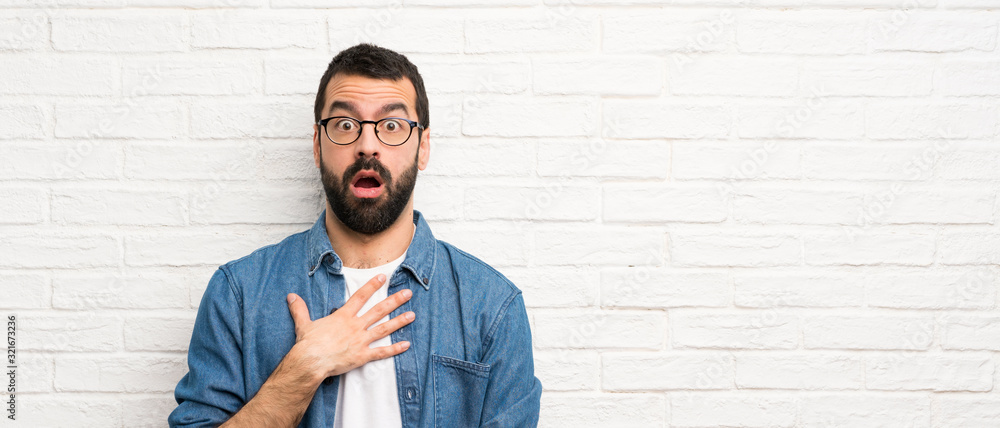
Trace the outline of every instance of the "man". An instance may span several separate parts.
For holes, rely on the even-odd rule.
[[[312,228],[221,266],[213,275],[200,304],[188,355],[189,372],[179,381],[174,395],[179,405],[169,416],[170,426],[280,427],[399,427],[536,426],[542,385],[534,374],[529,326],[520,290],[484,262],[444,242],[436,240],[422,215],[413,209],[412,194],[418,170],[426,169],[430,148],[428,103],[421,75],[404,55],[364,43],[343,51],[332,60],[320,83],[316,99],[313,150],[327,198],[326,208]]]

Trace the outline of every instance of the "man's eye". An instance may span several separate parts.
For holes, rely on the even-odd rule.
[[[335,126],[336,129],[342,131],[352,131],[355,127],[354,123],[352,121],[346,120],[341,120],[336,123]]]
[[[403,126],[396,120],[388,120],[383,123],[382,128],[384,131],[391,132],[396,132],[400,130]]]

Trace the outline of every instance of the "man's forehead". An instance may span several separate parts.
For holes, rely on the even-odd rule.
[[[369,101],[381,103],[402,101],[412,109],[415,105],[416,97],[415,90],[411,82],[405,77],[398,80],[378,79],[355,75],[342,75],[338,74],[331,79],[326,90],[326,103],[328,107],[335,101],[347,101],[364,102]]]

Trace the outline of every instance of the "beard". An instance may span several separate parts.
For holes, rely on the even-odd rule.
[[[375,235],[388,229],[400,216],[413,194],[418,169],[416,156],[412,165],[408,168],[396,179],[380,161],[373,157],[360,158],[347,168],[341,178],[328,170],[321,157],[321,179],[328,202],[337,218],[346,226],[355,232],[367,235]],[[384,190],[377,198],[359,198],[350,192],[350,182],[358,172],[364,170],[372,170],[379,174],[383,181]]]

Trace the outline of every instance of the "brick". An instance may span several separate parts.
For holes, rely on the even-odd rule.
[[[595,390],[599,387],[601,368],[599,353],[592,351],[548,350],[542,350],[533,352],[535,367],[535,373],[543,384],[546,391],[568,391]]]
[[[779,389],[802,390],[827,390],[860,389],[864,383],[862,358],[835,354],[820,354],[778,353],[761,353],[743,354],[736,357],[736,369],[735,374],[736,386],[741,389]]]
[[[40,351],[109,352],[122,350],[122,320],[116,316],[99,315],[95,312],[85,312],[55,313],[51,312],[42,314],[24,315],[18,317],[20,340],[18,344],[18,351]]]
[[[167,139],[185,135],[185,107],[175,103],[150,103],[128,99],[125,103],[105,104],[60,103],[55,106],[56,121],[55,132],[56,137],[77,139],[110,138]]]
[[[615,268],[603,270],[600,275],[601,283],[601,307],[663,308],[682,307],[727,307],[731,299],[729,275],[722,272],[704,272],[679,270],[651,269],[644,267],[636,268]]]
[[[925,62],[909,61],[900,61],[888,58],[880,58],[857,61],[850,61],[842,59],[824,59],[808,60],[803,65],[799,86],[804,93],[808,93],[809,88],[823,87],[825,92],[833,96],[906,96],[929,95],[931,92],[934,69]]]
[[[665,235],[662,229],[646,227],[613,227],[609,226],[595,227],[590,226],[586,227],[581,226],[571,229],[546,228],[535,232],[535,253],[532,260],[539,265],[579,265],[584,264],[607,265],[660,265],[665,242]]]
[[[269,58],[264,60],[264,90],[266,94],[285,95],[293,94],[310,95],[315,96],[318,90],[319,82],[326,70],[331,57],[325,55],[307,59],[301,59],[297,56],[289,58]]]
[[[74,268],[100,266],[116,266],[121,257],[118,240],[115,236],[105,235],[66,233],[49,230],[39,230],[29,233],[7,233],[0,235],[0,267],[31,268]]]
[[[45,137],[48,119],[46,110],[38,105],[14,104],[6,104],[0,104],[0,116],[5,117],[4,126],[0,127],[0,139],[40,139]]]
[[[537,153],[537,173],[541,176],[621,177],[626,178],[666,178],[670,169],[671,152],[670,145],[659,141],[614,141],[593,140],[576,142],[547,142],[538,144]],[[642,156],[643,162],[635,162],[637,152]]]
[[[133,316],[126,319],[124,325],[124,342],[126,351],[187,351],[191,338],[196,313],[192,312],[181,318],[176,315],[166,316]]]
[[[933,414],[931,416],[932,426],[942,428],[988,428],[994,426],[1000,418],[1000,401],[997,397],[985,395],[960,396],[954,395],[934,395],[932,399]]]
[[[798,100],[794,103],[783,102],[763,104],[746,104],[738,106],[735,111],[737,132],[741,138],[759,138],[768,139],[772,138],[795,139],[853,139],[861,137],[864,133],[865,119],[864,110],[858,101],[850,99],[831,99],[822,88],[817,88],[812,96]]]
[[[0,51],[26,51],[41,50],[49,46],[50,35],[48,18],[43,14],[35,14],[31,16],[10,16],[0,19]]]
[[[0,295],[5,296],[0,306],[4,309],[23,309],[46,308],[50,307],[52,291],[49,280],[44,275],[37,273],[30,273],[12,272],[3,274],[3,280],[0,284]]]
[[[733,142],[711,141],[673,141],[671,173],[672,177],[679,180],[710,179],[728,179],[733,180],[798,178],[800,174],[799,159],[803,144],[799,142],[787,142],[777,141],[755,142],[747,141]]]
[[[267,0],[225,0],[221,2],[218,0],[124,0],[129,7],[163,7],[186,8],[216,8],[220,7],[233,8],[258,8],[266,4]],[[130,424],[126,423],[126,425],[133,426]],[[271,7],[277,7],[276,4]],[[288,3],[284,1],[280,3]]]
[[[419,69],[428,92],[433,93],[491,93],[514,94],[526,92],[531,84],[531,65],[527,59],[516,57],[509,59],[478,58],[469,56],[453,57],[443,57],[413,58],[419,65]]]
[[[249,141],[211,141],[195,143],[187,142],[130,142],[125,145],[124,177],[134,180],[168,180],[172,181],[191,180],[211,180],[215,182],[223,182],[253,179],[260,167],[263,148]],[[299,141],[298,145],[306,147],[310,155],[308,166],[315,170],[311,158],[311,145]]]
[[[144,190],[110,187],[112,188],[55,188],[52,197],[52,220],[61,224],[103,224],[126,225],[182,225],[186,223],[187,199],[183,193],[175,191],[166,191]]]
[[[462,135],[463,117],[463,105],[465,101],[461,95],[454,95],[442,94],[430,97],[429,104],[429,110],[433,112],[432,133],[435,137],[457,137]],[[481,100],[478,97],[473,99]]]
[[[800,407],[800,422],[802,427],[817,428],[835,426],[904,426],[916,428],[928,428],[931,414],[930,399],[926,396],[896,396],[877,394],[864,394],[852,393],[848,395],[815,395],[801,398]]]
[[[792,427],[796,425],[797,409],[797,401],[789,396],[782,396],[758,394],[748,395],[735,395],[731,393],[713,393],[699,392],[697,393],[671,395],[670,401],[671,409],[670,426],[692,427],[711,426],[771,427]]]
[[[966,142],[958,141],[950,141],[945,143],[935,142],[934,150],[928,150],[929,155],[924,158],[937,161],[934,165],[934,171],[942,178],[952,180],[958,179],[985,180],[993,180],[1000,179],[1000,169],[994,166],[1000,163],[1000,151],[991,143]]]
[[[922,233],[893,233],[875,232],[862,228],[845,229],[843,233],[807,236],[803,238],[805,263],[812,265],[877,265],[884,264],[928,266],[933,260],[935,249],[934,236]]]
[[[602,217],[605,222],[679,222],[710,223],[723,221],[728,217],[729,203],[729,196],[717,193],[713,187],[701,185],[682,185],[675,184],[654,186],[637,184],[609,184],[604,186],[602,199],[603,205],[603,213]],[[635,201],[643,201],[637,205]]]
[[[246,255],[269,242],[264,242],[254,233],[242,228],[228,230],[224,228],[215,227],[210,230],[201,230],[193,228],[189,231],[182,232],[165,230],[151,233],[140,233],[130,234],[125,237],[125,263],[131,266],[165,266],[218,265]]]
[[[996,273],[983,269],[974,270],[953,270],[945,272],[930,272],[896,273],[889,275],[870,275],[865,283],[868,306],[873,307],[908,309],[990,309],[994,307],[997,295],[997,282]]]
[[[332,52],[337,52],[362,42],[385,46],[402,53],[461,53],[463,45],[463,31],[463,20],[452,15],[431,10],[427,12],[420,12],[404,9],[400,1],[394,1],[388,7],[347,13],[332,13],[329,17],[329,43]]]
[[[124,414],[124,421],[123,426],[126,426],[138,428],[143,427],[153,428],[163,421],[167,420],[168,416],[177,406],[172,394],[166,393],[149,398],[143,397],[123,397],[122,402],[123,409],[129,409]],[[248,1],[246,0],[234,0],[237,1]]]
[[[937,260],[944,264],[1000,264],[1000,251],[998,251],[1000,235],[988,232],[945,232],[939,239]]]
[[[869,30],[872,37],[871,41],[873,50],[880,51],[952,52],[970,50],[992,51],[996,45],[997,27],[996,15],[977,13],[934,11],[921,11],[904,9],[877,14],[869,23]]]
[[[798,265],[801,260],[800,240],[795,237],[787,235],[765,235],[727,232],[723,234],[699,234],[689,233],[671,233],[670,238],[670,260],[674,266],[765,266]]]
[[[430,176],[448,176],[450,181],[462,180],[466,177],[500,177],[527,176],[531,174],[534,168],[535,148],[533,144],[509,139],[463,139],[437,138],[432,141],[431,160],[427,169],[420,173]]]
[[[546,15],[542,18],[523,16],[499,17],[486,19],[478,18],[465,20],[465,43],[464,52],[469,53],[525,53],[558,51],[559,52],[575,52],[592,50],[598,46],[599,23],[593,17],[563,16],[556,10],[544,9]]]
[[[935,89],[939,94],[949,96],[967,96],[1000,95],[1000,83],[993,79],[1000,71],[1000,62],[994,61],[972,60],[946,60],[940,67],[935,77]]]
[[[192,224],[202,224],[299,223],[308,222],[313,213],[319,212],[324,197],[321,192],[317,192],[318,182],[308,186],[296,185],[277,186],[273,185],[263,186],[253,183],[221,185],[222,190],[213,194],[197,191],[191,200],[191,211],[190,215]]]
[[[718,138],[728,136],[732,123],[730,108],[721,105],[680,103],[676,102],[620,100],[612,100],[603,102],[604,123],[602,135],[607,138],[618,139],[649,139],[666,138],[689,139]]]
[[[929,390],[937,392],[946,391],[973,391],[978,392],[991,391],[993,384],[994,364],[988,355],[967,355],[945,354],[915,355],[894,355],[867,356],[865,377],[868,390]]]
[[[465,192],[464,210],[468,218],[474,220],[499,219],[534,220],[594,220],[600,215],[599,198],[600,194],[596,185],[581,185],[566,183],[559,181],[553,181],[538,185],[472,185]]]
[[[866,23],[854,11],[832,12],[817,15],[811,11],[762,11],[745,13],[737,18],[736,25],[736,43],[740,52],[818,55],[835,55],[864,53],[868,50],[867,41],[868,37]]]
[[[0,224],[35,224],[45,221],[48,213],[49,195],[45,189],[25,187],[6,187],[0,189],[0,200],[6,201],[4,205],[0,207]]]
[[[557,137],[590,136],[594,134],[599,104],[592,98],[501,96],[479,96],[466,98],[463,105],[462,122],[462,133],[467,136],[530,137],[540,136]]]
[[[692,57],[691,61],[670,69],[669,79],[669,91],[674,94],[695,95],[733,95],[756,96],[790,96],[796,93],[800,67],[797,62],[770,58],[761,58],[746,56],[699,56]]]
[[[54,55],[50,54],[43,56],[13,56],[4,59],[5,67],[0,73],[0,93],[5,94],[59,95],[63,96],[78,95],[91,95],[110,96],[118,94],[121,71],[118,59],[106,57],[87,57]]]
[[[947,315],[942,320],[942,348],[952,350],[985,350],[996,351],[1000,350],[1000,317],[986,314],[979,315]]]
[[[331,5],[323,0],[270,0],[270,7],[274,9],[283,8],[326,8]],[[342,0],[337,3],[337,7],[356,6],[387,6],[400,4],[400,0]]]
[[[622,353],[612,352],[603,354],[601,371],[602,391],[651,391],[676,390],[729,389],[733,383],[734,364],[732,356],[724,354],[712,354],[683,352],[657,353]]]
[[[104,141],[81,140],[71,144],[56,142],[6,142],[0,145],[0,159],[6,160],[4,168],[0,168],[0,180],[19,179],[103,179],[116,178],[123,158],[121,147],[117,143]]]
[[[578,393],[564,394],[543,394],[541,401],[542,408],[539,423],[539,427],[559,427],[570,426],[582,428],[599,428],[611,425],[626,426],[663,426],[666,420],[666,401],[664,397],[655,395],[618,393],[612,394]]]
[[[803,318],[803,335],[805,349],[841,349],[908,350],[927,350],[934,338],[934,318],[930,315],[915,316],[900,315],[859,314],[853,315],[841,314],[839,315],[813,316]]]
[[[665,317],[662,312],[616,310],[612,311],[563,311],[539,312],[535,314],[535,329],[533,333],[536,340],[535,346],[540,349],[553,348],[587,349],[661,349],[666,335]]]
[[[294,140],[281,140],[269,141],[263,145],[262,149],[242,143],[245,152],[260,150],[262,153],[255,156],[237,155],[233,154],[231,160],[224,164],[220,163],[217,167],[207,168],[211,170],[227,170],[232,169],[239,172],[225,175],[231,178],[241,177],[246,178],[252,177],[258,170],[262,171],[263,179],[290,179],[306,181],[319,180],[319,171],[314,162],[311,140],[307,143],[300,139]]]
[[[520,289],[526,306],[530,308],[537,307],[579,307],[596,306],[598,302],[598,294],[600,290],[600,275],[595,268],[583,267],[547,267],[509,268],[502,272]]]
[[[910,102],[887,101],[871,103],[865,110],[866,135],[875,139],[943,139],[990,138],[994,136],[997,130],[998,114],[996,107],[988,104],[929,103],[915,105]]]
[[[25,393],[48,393],[53,391],[54,367],[53,358],[48,356],[36,355],[32,355],[28,358],[24,358],[24,354],[20,354],[16,361],[18,374],[16,387],[18,392]],[[23,417],[19,411],[18,418]],[[25,401],[19,401],[22,405]]]
[[[166,62],[162,60],[129,60],[125,62],[122,72],[123,78],[123,92],[129,96],[146,95],[225,95],[259,93],[263,87],[262,69],[259,61],[239,60],[218,60],[172,61]]]
[[[110,308],[133,309],[176,308],[188,308],[189,302],[187,282],[192,280],[190,276],[169,275],[150,273],[130,273],[111,275],[90,274],[86,275],[74,274],[57,275],[53,280],[52,303],[53,307],[63,309],[97,309]]]
[[[879,180],[910,181],[924,179],[929,176],[929,168],[922,168],[923,162],[917,163],[924,155],[935,153],[934,144],[928,143],[907,141],[905,142],[880,142],[876,144],[868,142],[861,143],[851,142],[809,142],[802,145],[802,175],[810,179],[833,180]]]
[[[183,356],[158,357],[148,356],[103,356],[99,357],[87,356],[58,356],[55,361],[55,385],[57,391],[116,392],[138,393],[145,392],[168,392],[173,390],[177,382],[187,371]]]
[[[739,188],[733,198],[733,215],[735,220],[743,223],[780,224],[784,223],[795,224],[850,224],[856,221],[863,204],[863,193],[856,190],[848,190],[836,187],[830,189],[823,186],[810,185],[809,187],[744,186]]]
[[[123,413],[119,397],[78,397],[55,395],[35,396],[22,401],[20,396],[18,402],[17,421],[26,426],[68,426],[93,428],[115,426],[122,426]]]
[[[166,13],[152,16],[120,14],[116,16],[105,16],[93,14],[71,14],[52,16],[52,46],[59,51],[124,52],[159,52],[182,51],[186,49],[188,41],[188,25],[186,17],[175,14]]]
[[[664,81],[664,63],[662,59],[653,57],[616,56],[607,58],[601,57],[590,57],[566,59],[558,58],[544,58],[534,60],[532,64],[533,94],[588,94],[611,95],[657,95],[661,93]]]
[[[668,59],[668,67],[672,70],[694,60],[686,54],[692,52],[711,52],[723,50],[733,45],[735,38],[735,14],[729,10],[708,12],[673,9],[621,13],[611,10],[602,19],[602,50],[611,53],[673,53]]]
[[[414,206],[426,217],[429,222],[461,219],[464,215],[463,205],[464,201],[461,197],[454,197],[462,192],[462,187],[458,186],[455,179],[448,177],[435,177],[423,177],[417,181],[414,193]]]
[[[434,232],[436,238],[446,241],[494,266],[526,266],[529,260],[530,232],[512,227],[483,226],[471,224],[445,224],[435,225]]]
[[[734,303],[739,307],[763,308],[776,307],[861,307],[865,301],[865,291],[863,279],[860,275],[850,275],[822,272],[785,272],[775,271],[770,273],[758,272],[736,273],[733,278],[735,284]]]
[[[693,309],[679,309],[670,312],[671,332],[671,342],[674,348],[748,349],[792,349],[798,347],[800,331],[798,318],[787,313],[776,311],[721,311]]]
[[[214,138],[221,139],[230,138],[247,139],[256,137],[261,138],[312,138],[312,102],[281,102],[265,101],[233,102],[201,101],[191,105],[191,135],[197,138]]]
[[[292,48],[314,49],[324,47],[325,23],[322,18],[294,15],[273,11],[225,11],[220,13],[201,14],[192,17],[191,30],[191,45],[195,48],[277,49]]]

